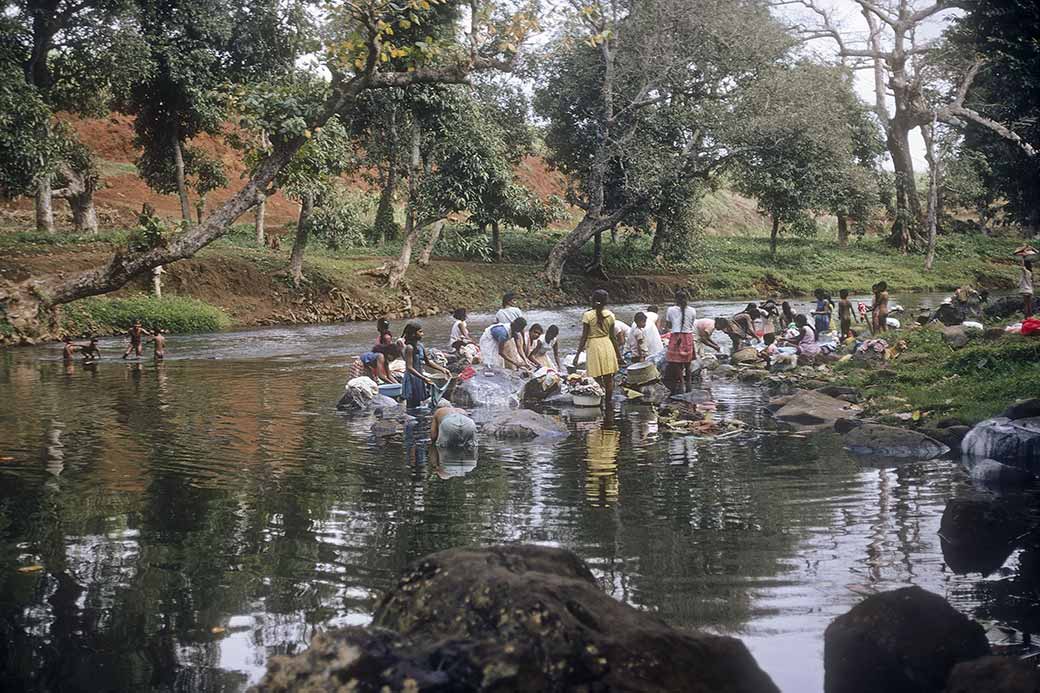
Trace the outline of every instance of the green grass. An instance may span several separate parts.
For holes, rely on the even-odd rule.
[[[53,235],[36,231],[19,231],[0,233],[0,248],[5,249],[38,250],[56,246],[67,247],[95,244],[108,244],[125,245],[130,232],[123,229],[101,231],[96,235],[67,233],[61,230]]]
[[[907,350],[883,369],[862,368],[851,363],[839,364],[835,369],[841,383],[860,388],[868,399],[868,408],[875,414],[918,410],[929,414],[924,421],[952,418],[967,423],[973,423],[997,414],[1014,401],[1036,396],[1040,379],[1040,338],[1009,335],[990,340],[975,336],[963,349],[954,350],[945,343],[939,330],[923,328],[886,335],[890,344],[902,339],[908,343]]]
[[[63,308],[61,323],[63,331],[72,334],[108,334],[124,332],[132,325],[135,319],[140,319],[145,328],[152,331],[160,329],[175,333],[209,332],[227,328],[231,323],[230,319],[221,309],[196,299],[178,296],[169,296],[159,299],[149,295],[140,294],[131,297],[114,299],[93,297],[74,302]]]

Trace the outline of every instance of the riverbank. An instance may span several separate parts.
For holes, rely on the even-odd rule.
[[[782,239],[775,258],[768,253],[768,240],[760,237],[701,237],[681,259],[650,255],[649,238],[625,233],[617,243],[605,242],[604,265],[609,280],[586,276],[580,270],[591,258],[587,253],[570,265],[560,291],[549,286],[539,274],[541,263],[560,233],[504,233],[505,263],[479,262],[479,252],[452,244],[426,268],[412,266],[402,287],[391,289],[379,278],[360,273],[380,266],[388,256],[367,254],[373,250],[308,248],[304,266],[306,283],[294,289],[285,270],[288,263],[288,242],[278,250],[256,247],[245,227],[191,258],[168,267],[163,279],[164,295],[190,298],[224,312],[229,327],[364,320],[425,316],[449,311],[460,305],[476,311],[495,308],[503,291],[515,290],[526,307],[549,307],[584,303],[593,288],[606,287],[615,302],[666,301],[681,287],[697,299],[781,297],[806,295],[819,285],[835,293],[842,287],[857,293],[868,292],[873,283],[884,278],[893,292],[951,290],[965,283],[996,290],[1013,287],[1017,269],[1011,254],[1015,239],[948,237],[941,240],[935,269],[925,273],[922,256],[898,254],[876,239],[858,239],[844,249],[833,241],[821,239]],[[17,281],[47,273],[76,271],[100,264],[126,242],[126,232],[114,232],[95,238],[9,233],[0,235],[0,278]],[[114,294],[65,311],[57,329],[73,334],[121,332],[126,326],[121,321],[107,323],[99,316],[124,313],[104,306],[111,299],[123,300],[150,291],[150,277],[141,277]],[[19,340],[0,324],[0,333],[10,344]],[[141,319],[158,324],[163,316],[144,314]],[[394,245],[379,250],[393,254]]]

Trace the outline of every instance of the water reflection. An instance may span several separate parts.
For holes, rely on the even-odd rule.
[[[1027,535],[986,579],[947,568],[938,531],[948,500],[974,493],[960,468],[946,461],[889,465],[850,458],[825,435],[802,439],[756,434],[714,442],[661,431],[651,407],[625,404],[610,413],[572,408],[560,413],[571,432],[569,439],[523,443],[481,440],[477,459],[449,459],[428,446],[428,420],[394,420],[390,435],[373,434],[374,417],[349,417],[335,412],[351,355],[368,343],[370,326],[325,326],[294,333],[280,330],[171,339],[165,364],[106,362],[68,372],[52,349],[0,353],[0,616],[0,688],[240,689],[258,677],[270,655],[298,651],[320,627],[366,623],[374,605],[410,559],[452,546],[526,540],[567,546],[585,557],[609,593],[678,624],[740,635],[785,691],[814,691],[822,686],[822,633],[828,622],[869,592],[915,583],[949,597],[959,609],[1020,629],[1036,626],[1037,543]],[[753,430],[768,428],[759,389],[710,379],[701,385]],[[426,321],[431,343],[446,337],[447,322]],[[569,325],[567,313],[538,318]]]

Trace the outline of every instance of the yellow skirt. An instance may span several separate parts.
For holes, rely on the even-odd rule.
[[[619,369],[615,347],[608,337],[596,337],[588,340],[586,349],[587,353],[587,374],[592,378],[615,374]]]

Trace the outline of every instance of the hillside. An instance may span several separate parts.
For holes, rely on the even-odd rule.
[[[143,204],[150,204],[163,217],[178,218],[180,205],[175,195],[161,195],[152,190],[138,177],[134,163],[140,151],[135,145],[131,117],[113,113],[106,118],[93,119],[64,114],[63,119],[71,125],[81,139],[98,157],[104,184],[95,196],[102,230],[134,227]],[[708,196],[703,203],[702,218],[705,232],[714,235],[743,235],[768,232],[768,225],[758,213],[754,201],[724,190]],[[227,199],[241,185],[245,171],[239,152],[219,138],[203,135],[190,142],[223,162],[230,184],[227,188],[216,190],[208,196],[207,205],[211,208]],[[516,174],[519,181],[544,199],[552,195],[563,196],[566,190],[563,175],[549,169],[541,156],[528,156],[517,167]],[[32,200],[24,198],[0,203],[0,226],[25,230],[32,226]],[[279,192],[267,200],[267,225],[273,229],[294,223],[300,207]],[[55,205],[56,220],[63,226],[70,224],[67,206],[59,200]],[[361,175],[346,178],[348,187],[367,191],[371,188]]]

